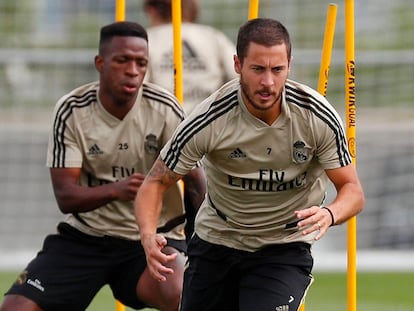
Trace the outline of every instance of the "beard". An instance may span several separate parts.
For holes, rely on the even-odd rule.
[[[247,83],[243,82],[243,80],[241,76],[239,81],[242,93],[247,100],[249,105],[255,109],[260,111],[264,111],[272,109],[275,105],[281,101],[282,93],[283,92],[276,93],[268,88],[264,88],[260,90],[255,92],[251,91],[247,85]],[[269,104],[264,104],[257,102],[253,99],[253,95],[256,93],[267,93],[271,95],[274,100]]]

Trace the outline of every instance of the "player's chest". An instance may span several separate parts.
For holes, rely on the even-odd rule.
[[[240,125],[232,130],[226,130],[210,156],[214,158],[214,162],[230,170],[243,171],[259,170],[263,168],[271,168],[277,170],[284,170],[289,167],[305,165],[311,161],[316,148],[313,136],[307,128],[290,125],[288,126],[255,128]]]
[[[79,128],[77,132],[77,140],[82,146],[86,158],[96,159],[98,157],[103,161],[111,161],[115,159],[123,160],[128,160],[140,158],[147,156],[154,156],[158,153],[162,145],[163,129],[159,126],[147,126],[149,125],[135,120],[134,121],[116,124],[110,124],[102,122],[94,126]]]

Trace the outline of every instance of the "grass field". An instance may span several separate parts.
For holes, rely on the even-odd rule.
[[[414,305],[413,290],[414,286],[414,272],[402,273],[395,273],[377,272],[363,273],[359,272],[357,279],[357,311],[414,311]],[[347,295],[346,290],[347,286],[346,273],[314,273],[315,281],[308,294],[305,311],[347,311]],[[108,287],[104,287],[98,294],[87,311],[110,311],[115,310],[115,304]],[[4,293],[17,276],[17,272],[0,272],[0,294]],[[128,308],[127,311],[133,310]]]

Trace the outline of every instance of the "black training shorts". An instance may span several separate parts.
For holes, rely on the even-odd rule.
[[[139,278],[146,266],[146,257],[140,241],[133,241],[106,236],[102,237],[94,237],[83,233],[65,223],[59,223],[58,228],[59,234],[50,235],[46,237],[42,249],[21,274],[18,279],[6,294],[13,294],[22,295],[36,302],[43,310],[76,311],[85,310],[96,294],[104,285],[109,284],[115,298],[124,304],[136,309],[147,307],[144,303],[138,300],[136,294],[136,286]],[[170,241],[170,245],[180,250],[179,244],[185,245],[185,241]]]
[[[184,284],[181,311],[214,311],[218,310],[235,311],[273,311],[278,310],[283,311],[287,310],[292,311],[298,310],[313,279],[311,272],[313,264],[313,259],[310,252],[310,245],[306,243],[291,243],[280,245],[273,245],[255,252],[247,252],[209,243],[194,235],[191,240],[188,247],[188,255],[189,265],[184,274]]]

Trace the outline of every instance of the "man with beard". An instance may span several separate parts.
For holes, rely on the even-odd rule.
[[[175,272],[165,265],[176,255],[166,255],[160,251],[167,241],[156,233],[156,226],[160,211],[163,193],[178,180],[187,174],[197,161],[202,160],[207,176],[207,194],[196,217],[195,232],[188,245],[188,266],[185,271],[181,310],[244,310],[298,310],[312,281],[313,258],[311,252],[311,245],[326,234],[330,226],[341,224],[362,210],[365,200],[362,188],[348,150],[342,123],[338,114],[323,96],[306,85],[288,79],[291,63],[291,44],[288,32],[280,22],[272,19],[259,18],[250,20],[239,29],[234,67],[240,78],[227,83],[196,108],[190,116],[180,124],[172,138],[161,151],[160,155],[138,192],[135,204],[136,217],[142,236],[141,242],[147,255],[148,266],[152,276],[162,282]],[[331,202],[325,202],[326,187],[329,180],[336,187],[336,195]]]

